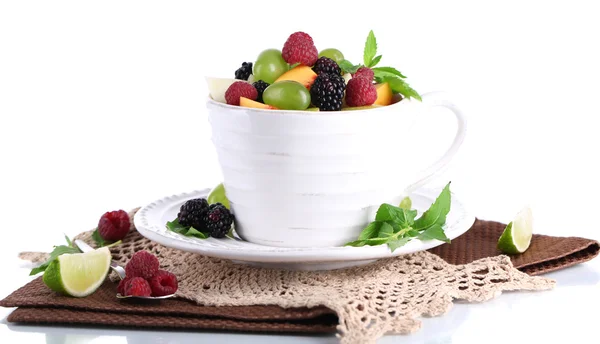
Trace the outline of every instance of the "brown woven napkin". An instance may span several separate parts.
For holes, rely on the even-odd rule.
[[[8,316],[8,322],[36,323],[86,324],[135,327],[210,329],[238,331],[323,333],[335,332],[338,321],[336,314],[326,307],[305,308],[283,308],[276,306],[257,306],[211,307],[201,306],[185,300],[171,299],[153,303],[137,303],[115,299],[116,285],[107,280],[97,292],[84,299],[71,298],[55,294],[43,285],[40,277],[16,291],[0,302],[0,306],[9,307],[19,307]],[[593,240],[571,237],[553,237],[541,235],[534,235],[531,246],[525,254],[511,257],[514,266],[531,275],[537,275],[587,261],[597,256],[600,250],[600,244]],[[500,223],[478,220],[467,233],[447,244],[429,250],[451,264],[465,264],[481,258],[496,256],[500,254],[495,244],[506,225]]]

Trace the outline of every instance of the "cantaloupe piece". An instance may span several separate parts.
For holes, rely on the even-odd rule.
[[[252,100],[245,97],[240,97],[240,106],[245,107],[251,108],[266,109],[276,109],[275,107]]]
[[[311,87],[318,75],[311,69],[311,67],[300,65],[282,74],[279,78],[277,78],[275,82],[283,81],[285,80],[289,80],[298,82],[303,85],[308,89]]]
[[[375,86],[377,91],[377,98],[374,104],[384,106],[390,105],[392,102],[393,93],[389,83],[385,82],[387,83],[376,84]]]

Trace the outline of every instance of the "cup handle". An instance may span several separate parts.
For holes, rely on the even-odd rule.
[[[421,95],[423,103],[431,107],[444,107],[450,110],[456,117],[458,126],[454,140],[443,156],[436,161],[431,165],[417,174],[419,176],[418,181],[407,187],[404,191],[404,195],[409,195],[416,190],[427,183],[446,168],[451,160],[457,152],[465,139],[467,126],[467,120],[462,112],[454,103],[450,101],[445,93],[441,92],[432,92]]]

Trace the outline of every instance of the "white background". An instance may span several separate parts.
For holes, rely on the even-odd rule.
[[[265,48],[281,48],[289,34],[300,29],[312,35],[318,48],[337,47],[355,64],[360,61],[367,32],[372,28],[377,37],[383,65],[392,65],[406,74],[411,85],[420,92],[447,90],[470,118],[467,139],[448,171],[434,182],[437,186],[451,180],[454,193],[477,217],[506,222],[526,203],[533,207],[536,233],[600,239],[597,217],[599,187],[598,176],[600,65],[598,11],[592,1],[518,1],[495,2],[467,1],[406,1],[357,3],[325,1],[185,2],[125,1],[4,1],[0,2],[0,206],[3,238],[0,242],[0,257],[7,268],[17,266],[16,253],[25,250],[49,250],[63,241],[62,232],[70,236],[94,227],[104,211],[133,208],[170,194],[208,187],[220,182],[220,172],[212,147],[204,103],[207,93],[204,76],[231,77],[242,61],[252,61]],[[431,160],[448,144],[455,126],[449,115],[435,111],[415,128],[418,134],[410,147],[398,147],[399,156],[405,150],[418,153],[422,161]],[[593,275],[587,301],[599,306],[598,262],[591,262],[581,274]],[[25,270],[14,270],[14,278],[1,285],[1,298],[28,280]],[[568,304],[569,293],[559,288],[551,302]],[[570,273],[568,280],[583,277]]]

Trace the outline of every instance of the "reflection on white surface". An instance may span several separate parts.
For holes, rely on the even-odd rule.
[[[545,342],[549,343],[586,341],[597,336],[597,322],[595,316],[588,316],[587,310],[600,309],[600,260],[590,262],[545,275],[557,280],[557,288],[551,291],[531,292],[507,292],[490,301],[474,304],[457,301],[450,311],[442,316],[422,319],[422,328],[414,334],[401,336],[391,335],[383,337],[377,344],[402,343],[423,344],[533,342]],[[5,319],[11,310],[0,308],[0,337],[3,343],[17,343],[24,342],[56,344],[77,344],[81,343],[118,344],[233,343],[238,342],[268,344],[283,343],[287,344],[306,343],[339,343],[338,339],[332,335],[301,336],[266,334],[234,333],[205,331],[201,332],[188,331],[123,329],[96,327],[37,326],[9,324]],[[3,285],[1,291],[4,296],[19,286]],[[24,270],[16,268],[14,276],[24,276]]]

